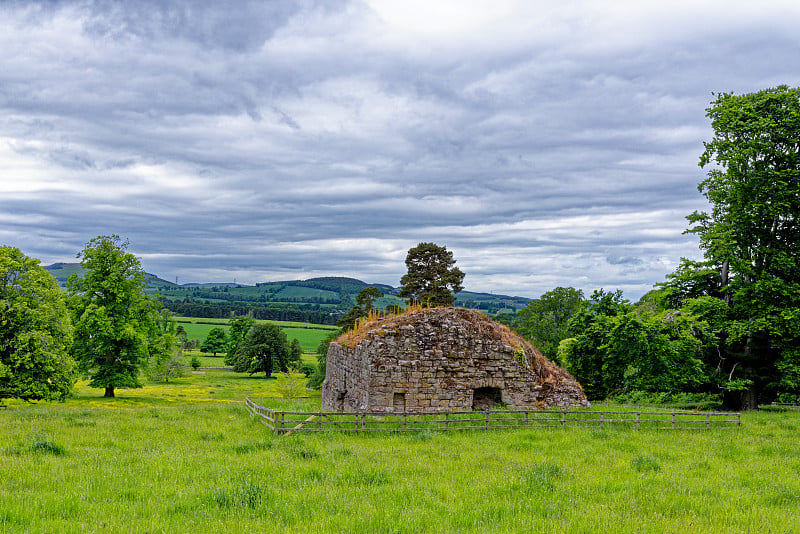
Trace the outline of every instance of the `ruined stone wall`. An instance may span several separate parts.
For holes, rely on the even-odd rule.
[[[520,407],[578,405],[587,403],[580,386],[567,373],[542,357],[532,346],[477,312],[454,308],[439,308],[386,320],[371,330],[352,349],[341,343],[332,342],[328,350],[326,379],[323,385],[322,409],[333,411],[405,412],[418,413],[450,411],[466,411],[499,401],[507,405]]]

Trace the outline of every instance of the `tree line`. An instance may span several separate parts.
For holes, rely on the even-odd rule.
[[[601,399],[611,395],[688,392],[717,394],[729,408],[751,409],[766,401],[800,403],[800,89],[783,86],[746,95],[719,94],[706,111],[715,133],[700,156],[700,166],[707,169],[707,177],[697,187],[709,202],[710,211],[690,213],[687,232],[699,236],[703,259],[696,262],[683,258],[678,268],[634,306],[623,299],[620,292],[596,291],[588,300],[575,288],[555,288],[507,320],[544,351],[546,355],[565,365],[583,386],[590,398]]]
[[[192,299],[171,300],[162,297],[159,301],[163,307],[180,316],[211,318],[227,318],[238,315],[247,315],[259,320],[307,322],[316,324],[331,325],[335,324],[341,314],[317,309],[305,309],[301,306],[294,306],[267,304],[262,305],[255,303],[244,305],[233,304],[225,302],[199,302]]]

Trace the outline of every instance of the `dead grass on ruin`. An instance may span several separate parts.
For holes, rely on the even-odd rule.
[[[413,304],[399,313],[386,314],[373,310],[368,317],[358,320],[353,329],[346,332],[334,341],[351,349],[368,337],[369,333],[382,327],[394,329],[411,323],[413,316],[419,313],[437,313],[437,309],[442,311],[438,313],[454,314],[473,325],[480,335],[499,340],[516,349],[522,350],[525,342],[507,326],[492,320],[488,316],[476,311],[463,308],[425,308],[418,304]],[[537,356],[539,351],[533,349]]]
[[[340,336],[333,341],[349,348],[353,348],[366,338],[369,332],[378,328],[390,320],[393,322],[397,319],[406,316],[423,311],[424,309],[420,304],[411,304],[404,310],[398,313],[384,313],[377,310],[371,310],[368,317],[358,319],[353,328]]]

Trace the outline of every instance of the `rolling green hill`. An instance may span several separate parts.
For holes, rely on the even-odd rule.
[[[357,279],[345,277],[323,277],[304,280],[277,281],[249,285],[226,283],[188,283],[179,285],[146,272],[147,292],[158,297],[164,306],[178,315],[196,317],[227,318],[233,315],[251,315],[258,319],[311,322],[318,324],[333,324],[355,305],[358,292],[371,285],[376,287],[385,294],[374,303],[381,309],[391,305],[405,306],[405,301],[398,296],[399,289],[385,284],[370,284]],[[481,310],[491,315],[518,311],[526,306],[530,298],[463,291],[456,295],[456,305]],[[79,263],[58,263],[44,267],[65,287],[68,277],[82,272]]]
[[[79,263],[54,263],[54,264],[42,267],[53,275],[62,287],[65,287],[67,280],[74,274],[81,275],[83,271]],[[149,287],[162,286],[169,286],[178,287],[176,284],[162,279],[150,273],[144,273]]]

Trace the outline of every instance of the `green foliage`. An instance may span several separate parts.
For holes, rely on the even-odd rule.
[[[693,315],[688,307],[680,311],[651,313],[632,310],[622,302],[620,293],[596,293],[595,307],[576,313],[570,322],[570,329],[575,336],[563,340],[559,346],[559,355],[568,370],[582,385],[589,399],[603,399],[610,395],[635,391],[652,392],[667,392],[696,391],[708,388],[711,381],[711,370],[706,362],[717,342],[713,328],[705,321]]]
[[[72,326],[62,293],[55,279],[38,265],[40,261],[26,257],[18,248],[2,246],[0,250],[0,400],[7,398],[19,398],[27,400],[47,399],[62,399],[69,395],[76,378],[75,363],[68,353],[72,340]]]
[[[204,352],[210,352],[215,356],[219,353],[228,349],[228,338],[223,327],[213,327],[208,333],[206,337],[200,346],[200,350]]]
[[[448,251],[445,247],[438,246],[433,243],[421,243],[409,250],[405,261],[408,271],[401,279],[401,286],[400,295],[420,304],[433,307],[442,306],[452,306],[455,299],[454,294],[462,290],[462,285],[464,273],[456,267],[452,252]]]
[[[313,375],[316,372],[317,366],[311,363],[303,363],[299,370],[307,379]],[[307,386],[308,388],[308,381]]]
[[[711,212],[695,212],[687,218],[693,226],[687,231],[699,236],[706,261],[695,263],[687,262],[662,286],[671,301],[709,295],[727,304],[727,321],[720,331],[718,369],[722,387],[731,392],[727,399],[729,406],[752,408],[758,403],[783,394],[800,395],[796,377],[800,372],[793,352],[800,343],[800,322],[786,317],[800,317],[800,146],[800,89],[781,86],[746,95],[720,94],[706,111],[715,131],[700,159],[700,167],[708,167],[707,177],[698,187],[711,204]]]
[[[252,375],[258,372],[264,372],[266,379],[270,377],[274,369],[280,372],[286,372],[288,368],[288,353],[289,349],[285,333],[276,325],[269,323],[258,323],[249,328],[247,335],[237,351],[233,364],[234,372],[246,372]]]
[[[243,316],[234,316],[229,319],[230,328],[227,334],[228,343],[225,361],[226,365],[233,365],[240,346],[245,339],[251,327],[255,324],[255,320],[251,317]]]
[[[667,408],[686,410],[700,410],[719,411],[723,405],[720,393],[698,393],[676,392],[671,393],[663,392],[650,392],[638,390],[632,390],[627,392],[611,396],[607,399],[615,403],[637,405],[649,405]]]
[[[367,317],[367,315],[364,311],[360,306],[353,306],[348,312],[337,321],[337,326],[341,328],[346,331],[354,328],[357,321],[362,318]]]
[[[67,454],[66,447],[56,441],[49,436],[41,432],[34,432],[25,440],[8,449],[8,453],[18,455],[30,455],[28,454],[41,455],[64,456]]]
[[[169,382],[169,378],[176,378],[185,376],[187,370],[182,353],[176,345],[176,337],[170,334],[165,334],[151,341],[150,352],[144,371],[149,380]]]
[[[198,357],[193,355],[190,360],[190,364],[193,369],[197,370],[200,366],[201,365],[200,361]]]
[[[356,297],[356,306],[352,307],[349,312],[337,321],[337,325],[344,330],[352,330],[359,319],[368,317],[373,308],[373,301],[383,295],[375,286],[370,286],[361,290]]]
[[[69,308],[72,313],[75,330],[73,352],[79,363],[80,370],[89,375],[92,387],[105,388],[105,397],[114,397],[115,388],[140,388],[139,369],[145,365],[150,354],[151,344],[158,336],[156,305],[144,292],[145,276],[138,259],[132,254],[125,252],[128,242],[122,242],[118,236],[100,236],[91,240],[78,256],[85,271],[82,279],[74,275],[67,282]]]
[[[342,331],[333,331],[323,340],[319,344],[317,348],[317,365],[314,372],[309,378],[306,385],[311,389],[321,389],[326,376],[327,355],[328,347],[332,341],[341,335]]]
[[[526,308],[519,312],[519,321],[516,327],[517,331],[537,347],[548,359],[558,362],[558,348],[561,341],[569,337],[569,320],[576,313],[586,307],[582,291],[572,288],[558,287],[543,294],[539,299],[531,301]]]
[[[283,397],[298,397],[306,394],[305,377],[301,374],[294,372],[280,372],[276,378],[276,384],[274,390],[277,394]]]
[[[297,338],[293,338],[288,348],[287,363],[289,369],[294,370],[299,370],[302,364],[302,357],[303,351],[300,342]]]
[[[176,326],[170,310],[166,309],[161,309],[158,314],[156,321],[161,334],[176,334]]]
[[[357,305],[363,309],[368,313],[373,310],[373,301],[378,298],[382,297],[383,293],[375,286],[370,286],[360,290],[356,298]]]

